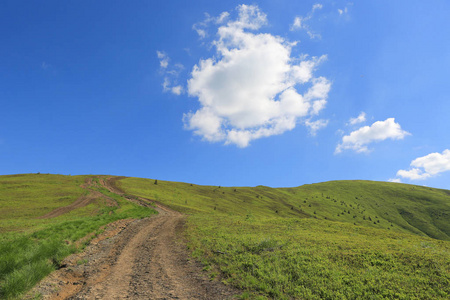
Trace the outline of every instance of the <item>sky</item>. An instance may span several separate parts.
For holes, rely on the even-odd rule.
[[[71,174],[106,174],[149,178],[209,185],[289,187],[332,180],[370,180],[398,182],[450,189],[450,18],[450,2],[446,0],[426,1],[331,1],[270,0],[249,2],[237,1],[19,1],[0,2],[0,174],[36,173]]]

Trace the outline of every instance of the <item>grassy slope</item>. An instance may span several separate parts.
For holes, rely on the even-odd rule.
[[[39,174],[23,174],[19,175],[0,176],[0,298],[13,298],[20,295],[57,267],[59,263],[65,256],[78,250],[75,246],[74,242],[92,232],[99,232],[100,227],[116,220],[126,218],[140,218],[156,212],[152,210],[139,207],[99,186],[92,188],[118,201],[118,207],[107,207],[103,201],[96,201],[84,207],[79,208],[55,218],[47,219],[36,219],[56,208],[69,205],[79,197],[90,192],[80,187],[87,178],[97,176],[70,176]]]
[[[155,185],[153,180],[137,178],[129,178],[118,182],[127,192],[140,196],[158,200],[175,209],[188,214],[220,214],[245,215],[250,214],[263,217],[312,217],[350,223],[369,227],[389,229],[421,235],[426,235],[437,239],[450,240],[450,191],[417,186],[394,183],[363,181],[335,181],[309,185],[293,188],[271,188],[262,186],[254,187],[230,187],[202,186],[176,182],[160,181]]]
[[[184,183],[166,182],[135,178],[127,178],[118,183],[128,193],[157,200],[175,209],[192,215],[188,223],[188,234],[193,253],[203,260],[207,267],[218,268],[226,277],[226,281],[249,291],[251,297],[261,297],[313,299],[395,298],[444,299],[450,296],[450,247],[449,236],[450,191],[401,184],[360,181],[343,181],[329,182],[293,188],[275,189],[260,186],[254,188],[242,187],[236,188],[192,185]]]
[[[292,193],[295,200],[299,201],[306,200],[322,212],[320,214],[336,221],[355,222],[360,225],[369,226],[377,228],[391,228],[420,235],[426,235],[437,239],[450,240],[450,191],[418,186],[394,183],[363,181],[335,181],[303,186],[287,190]]]
[[[68,176],[40,174],[22,174],[14,175],[0,176],[0,233],[15,231],[22,231],[54,221],[53,219],[35,219],[59,207],[68,205],[87,192],[79,186],[84,183],[86,176]]]

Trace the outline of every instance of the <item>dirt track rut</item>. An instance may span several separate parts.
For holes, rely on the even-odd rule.
[[[184,243],[180,234],[184,225],[185,216],[160,205],[156,203],[159,214],[142,220],[121,220],[109,225],[103,234],[92,242],[83,253],[71,256],[64,261],[65,267],[56,271],[46,279],[32,292],[41,293],[44,299],[221,299],[231,299],[239,292],[216,281],[210,281],[197,262],[190,260]],[[99,181],[112,192],[121,193],[114,185],[115,178]],[[140,198],[139,201],[149,203],[147,199]]]

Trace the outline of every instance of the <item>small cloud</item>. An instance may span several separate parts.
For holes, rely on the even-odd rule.
[[[303,17],[300,17],[298,16],[294,18],[294,21],[290,28],[291,32],[292,31],[302,28],[302,23]]]
[[[389,118],[384,121],[378,121],[374,123],[370,126],[365,126],[358,129],[343,137],[341,142],[336,148],[335,153],[339,153],[345,150],[353,150],[359,153],[365,152],[369,152],[368,145],[371,143],[381,141],[388,139],[396,140],[401,139],[411,134],[403,130],[402,131],[400,124],[396,123],[394,118]]]
[[[401,179],[397,178],[392,178],[388,180],[389,182],[400,183],[402,182]]]
[[[365,112],[361,112],[359,116],[355,118],[351,118],[348,123],[350,125],[354,125],[365,122],[366,120],[366,114]]]
[[[348,8],[346,7],[343,9],[338,9],[339,16],[340,15],[347,14],[348,12]]]
[[[169,58],[166,53],[159,51],[157,51],[157,56],[160,61],[160,66],[162,69],[166,69],[168,67],[169,63]]]
[[[450,150],[446,149],[441,153],[432,153],[422,157],[420,157],[412,161],[410,165],[412,168],[408,170],[400,170],[397,172],[397,176],[405,178],[412,180],[422,180],[427,179],[431,177],[436,176],[444,172],[450,171]]]
[[[172,93],[176,95],[180,95],[182,94],[184,90],[182,86],[180,85],[172,86],[170,79],[167,77],[165,77],[162,85],[163,87],[163,91]]]
[[[325,128],[328,124],[328,122],[330,121],[321,119],[322,120],[317,120],[312,122],[309,120],[305,121],[305,125],[308,127],[309,127],[310,134],[313,136],[315,136],[318,130]]]
[[[312,31],[308,23],[313,17],[315,11],[323,8],[323,4],[313,4],[312,9],[305,17],[301,16],[296,16],[293,23],[290,28],[291,31],[300,30],[305,30],[310,38],[312,39],[316,38],[320,39],[321,35],[316,33]]]
[[[178,85],[176,86],[175,86],[171,88],[171,92],[176,95],[180,95],[183,91],[183,90],[182,86]]]
[[[200,37],[202,39],[206,37],[207,35],[206,30],[199,28],[198,28],[194,26],[193,28],[197,33]]]
[[[324,8],[323,7],[323,5],[318,3],[316,4],[314,4],[312,8],[312,12],[314,12],[316,10]]]
[[[166,92],[170,90],[170,82],[169,78],[165,77],[162,85],[163,86],[163,90]]]
[[[182,94],[184,90],[182,86],[176,84],[178,77],[180,73],[185,67],[181,64],[176,64],[172,66],[174,67],[169,68],[169,64],[170,58],[166,53],[161,51],[157,51],[157,56],[160,61],[160,67],[161,71],[164,76],[164,80],[162,86],[164,92],[170,92],[176,95]],[[174,87],[171,83],[175,83]]]
[[[223,12],[217,17],[213,17],[211,16],[207,13],[205,13],[205,18],[203,21],[196,23],[192,26],[192,29],[196,31],[200,38],[200,39],[204,39],[208,36],[208,32],[207,31],[210,24],[221,24],[225,22],[228,18],[230,14],[227,12]]]
[[[345,7],[337,9],[337,11],[339,15],[339,17],[343,18],[348,20],[349,14],[349,8],[354,5],[353,4],[352,2],[348,2],[345,6]]]

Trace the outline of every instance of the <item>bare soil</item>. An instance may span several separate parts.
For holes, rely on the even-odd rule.
[[[185,216],[150,200],[142,198],[131,197],[133,201],[146,206],[153,202],[160,214],[140,220],[122,220],[109,224],[103,233],[92,241],[83,252],[69,257],[62,263],[63,268],[54,272],[31,291],[27,296],[32,297],[37,294],[41,294],[43,299],[177,299],[234,299],[240,292],[216,280],[212,281],[202,269],[201,264],[189,258],[189,256],[182,233],[185,222]],[[116,178],[103,178],[100,183],[114,193],[123,194],[115,185]]]
[[[84,184],[81,187],[87,190],[87,194],[80,197],[74,202],[69,205],[64,207],[60,207],[42,216],[38,217],[38,219],[43,219],[54,218],[78,208],[86,206],[96,201],[102,201],[108,206],[117,206],[117,202],[113,199],[104,195],[101,193],[90,188],[93,184],[92,182],[92,178],[88,178]]]

